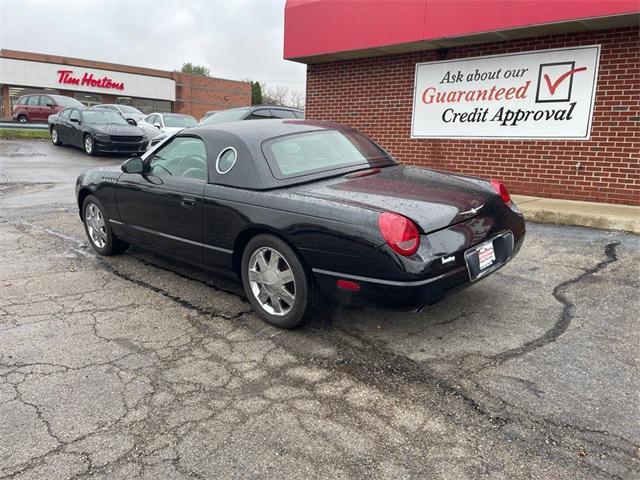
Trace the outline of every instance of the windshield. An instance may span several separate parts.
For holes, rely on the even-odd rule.
[[[163,115],[164,123],[166,127],[183,127],[181,128],[191,127],[197,124],[197,121],[193,117],[186,115],[167,114]]]
[[[142,116],[143,115],[142,112],[135,108],[131,106],[125,105],[118,105],[122,112],[133,114],[141,115]]]
[[[85,110],[83,113],[83,118],[86,123],[101,124],[119,124],[128,125],[128,123],[119,113],[111,111],[105,110]]]
[[[395,164],[394,160],[383,150],[366,137],[356,132],[334,131],[317,131],[307,133],[290,135],[272,140],[265,143],[263,148],[272,171],[277,178],[297,177],[303,175],[326,172],[347,167],[374,166],[383,166]]]
[[[245,116],[249,109],[247,108],[242,108],[240,109],[236,109],[220,111],[215,113],[201,121],[199,125],[215,124],[240,120]]]
[[[73,107],[84,106],[82,103],[72,98],[64,96],[53,96],[57,104],[68,107]]]

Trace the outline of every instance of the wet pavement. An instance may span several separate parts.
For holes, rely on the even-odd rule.
[[[239,284],[135,248],[118,257],[98,258],[89,247],[74,204],[73,183],[78,173],[94,166],[118,164],[122,159],[86,157],[82,152],[43,141],[0,141],[0,478],[168,478],[554,478],[638,478],[640,474],[640,328],[640,237],[614,232],[530,224],[522,253],[495,275],[417,314],[364,309],[329,308],[302,329],[287,332],[264,324],[252,313]]]

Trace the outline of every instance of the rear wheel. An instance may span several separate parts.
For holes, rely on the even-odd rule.
[[[258,315],[267,322],[275,326],[283,328],[294,328],[302,324],[312,314],[315,298],[315,292],[313,280],[307,272],[295,252],[283,241],[275,236],[263,234],[257,236],[250,240],[245,249],[242,259],[242,279],[245,292],[250,302]]]
[[[103,207],[97,198],[92,195],[88,195],[83,202],[83,220],[87,236],[94,250],[99,254],[103,256],[110,256],[124,252],[129,246],[128,242],[123,241],[114,235],[110,226]]]
[[[28,119],[26,115],[19,115],[17,118],[18,122],[21,123],[28,123]]]
[[[58,132],[56,127],[53,127],[51,130],[51,139],[53,144],[57,146],[63,145],[59,138]]]
[[[94,156],[97,154],[97,148],[95,145],[94,139],[89,134],[85,134],[83,142],[84,150],[87,155]]]

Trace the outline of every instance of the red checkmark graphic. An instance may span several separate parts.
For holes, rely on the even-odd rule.
[[[559,77],[552,84],[550,77],[545,72],[544,77],[547,84],[550,94],[553,95],[560,84],[566,79],[577,72],[585,71],[588,69],[585,67],[580,67],[569,71],[563,74]]]

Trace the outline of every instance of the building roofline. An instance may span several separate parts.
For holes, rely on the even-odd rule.
[[[91,60],[72,57],[66,57],[58,55],[14,50],[8,49],[0,49],[0,58],[66,65],[85,68],[92,68],[110,71],[156,77],[171,79],[186,87],[191,85],[181,83],[181,79],[192,78],[196,79],[201,78],[208,78],[241,84],[248,84],[249,82],[218,77],[203,77],[175,71],[168,71],[157,69],[112,63],[108,62]]]
[[[401,1],[383,0],[356,2],[335,2],[331,0],[286,0],[285,20],[284,58],[302,63],[319,63],[425,50],[432,50],[515,39],[628,27],[637,27],[640,23],[640,8],[636,0],[618,0],[607,2],[559,2],[555,0],[539,0],[535,2],[503,2],[499,0],[454,1],[444,0],[421,0]]]

